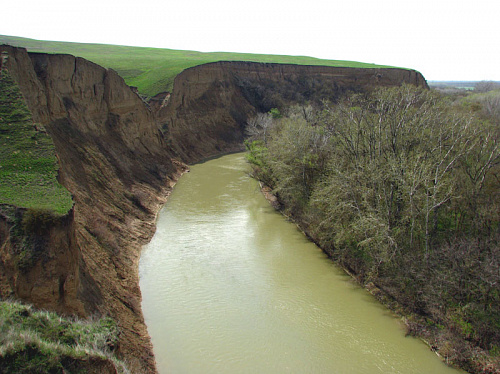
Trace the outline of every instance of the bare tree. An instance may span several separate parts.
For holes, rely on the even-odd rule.
[[[481,81],[475,84],[474,92],[483,93],[495,90],[500,89],[500,84],[499,82],[491,81]]]
[[[268,113],[258,113],[256,117],[251,118],[247,123],[246,132],[250,139],[255,140],[263,140],[265,144],[268,135],[273,123],[272,115]]]

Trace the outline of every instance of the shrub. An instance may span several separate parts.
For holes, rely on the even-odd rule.
[[[482,109],[472,113],[462,106],[453,106],[437,93],[404,85],[396,88],[381,89],[369,94],[348,96],[338,104],[326,106],[326,110],[310,117],[313,121],[302,118],[278,118],[266,139],[247,144],[250,159],[260,178],[265,165],[266,178],[285,207],[285,211],[298,220],[332,257],[354,272],[362,282],[372,282],[383,289],[409,311],[423,315],[446,328],[462,344],[448,345],[446,355],[456,362],[473,361],[472,350],[462,350],[468,343],[487,351],[500,345],[500,276],[498,259],[500,255],[500,145],[497,118],[492,111],[481,115]],[[477,100],[477,104],[487,109],[489,101]],[[409,331],[414,334],[418,329],[414,325]]]

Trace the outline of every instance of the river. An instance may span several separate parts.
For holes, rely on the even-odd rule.
[[[396,373],[407,374],[460,373],[446,365],[418,339],[406,337],[400,321],[333,263],[291,223],[273,209],[260,193],[257,182],[246,175],[249,169],[243,154],[233,154],[193,166],[190,172],[181,178],[158,217],[156,235],[143,250],[139,267],[143,309],[160,373],[185,374],[208,373],[327,373],[350,374]]]

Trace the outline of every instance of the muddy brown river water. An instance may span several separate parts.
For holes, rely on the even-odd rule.
[[[406,337],[400,321],[334,264],[291,223],[273,209],[260,193],[257,182],[246,175],[249,169],[243,154],[233,154],[193,166],[190,172],[181,178],[158,218],[157,231],[151,243],[143,249],[139,269],[145,319],[151,336],[160,373],[185,374],[206,373],[328,373],[347,374],[400,373],[451,374],[460,372],[447,366],[418,339]]]

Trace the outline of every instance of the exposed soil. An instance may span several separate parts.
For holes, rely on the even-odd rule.
[[[141,310],[141,295],[138,283],[138,263],[142,246],[154,235],[156,213],[165,202],[178,177],[187,169],[186,165],[208,157],[242,149],[247,119],[259,111],[317,98],[340,96],[347,90],[365,90],[377,86],[399,85],[403,82],[427,85],[422,75],[416,71],[397,69],[357,69],[231,62],[214,63],[187,69],[176,78],[172,95],[159,95],[150,107],[113,71],[73,56],[30,53],[21,48],[0,45],[0,52],[8,52],[7,68],[18,84],[35,121],[43,124],[54,142],[60,163],[59,180],[73,195],[74,209],[62,220],[37,240],[45,253],[31,268],[18,269],[15,256],[18,239],[12,236],[14,221],[8,214],[0,214],[0,294],[1,298],[14,297],[63,314],[85,316],[96,314],[110,315],[117,320],[122,332],[118,353],[128,361],[132,372],[156,373],[153,351]]]

